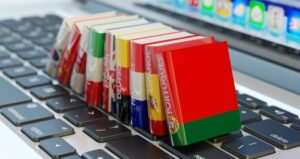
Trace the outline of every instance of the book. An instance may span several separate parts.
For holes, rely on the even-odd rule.
[[[142,129],[148,131],[149,129],[148,111],[146,94],[145,73],[144,50],[145,46],[151,44],[159,42],[167,41],[187,37],[195,35],[184,31],[179,31],[172,33],[148,38],[144,38],[136,40],[132,40],[130,43],[131,46],[130,51],[130,85],[131,107],[131,123],[133,127]]]
[[[85,79],[86,61],[88,42],[89,28],[92,26],[101,25],[118,21],[126,20],[126,19],[131,22],[132,22],[132,24],[128,24],[128,26],[142,24],[147,23],[147,20],[143,19],[138,19],[138,16],[130,16],[122,15],[120,16],[116,16],[112,18],[108,18],[99,20],[86,22],[77,24],[81,31],[81,36],[78,48],[78,51],[77,56],[74,62],[71,76],[70,81],[70,86],[72,90],[79,94],[83,94],[84,92]]]
[[[155,54],[155,59],[160,81],[160,88],[163,98],[166,117],[167,119],[171,142],[173,146],[182,146],[191,144],[239,130],[241,126],[236,95],[230,61],[227,42],[220,42],[163,52]],[[215,92],[218,92],[218,97],[216,100]]]
[[[131,110],[130,87],[130,77],[129,73],[130,53],[130,41],[133,40],[141,38],[151,37],[155,36],[168,34],[170,33],[177,32],[177,30],[165,28],[160,28],[156,29],[152,29],[151,31],[145,32],[134,33],[130,35],[117,36],[115,41],[116,51],[115,55],[116,61],[116,111],[114,114],[119,120],[126,124],[130,124],[131,122]],[[148,119],[148,116],[144,117]]]
[[[140,25],[122,28],[107,30],[106,33],[106,42],[105,46],[106,50],[104,57],[105,63],[104,61],[104,66],[103,97],[104,110],[113,114],[116,114],[116,89],[115,62],[115,40],[117,36],[134,34],[135,33],[139,33],[151,31],[159,29],[166,29],[171,30],[170,28],[160,23],[148,23],[146,24]]]
[[[46,71],[50,76],[55,77],[57,76],[58,67],[64,50],[70,35],[72,27],[75,22],[99,18],[110,17],[114,16],[118,13],[114,12],[104,12],[106,13],[102,13],[84,16],[80,17],[76,17],[67,19],[64,20],[57,35],[55,44],[54,45],[53,49],[52,49],[50,58],[46,68]]]
[[[101,106],[103,109],[103,73],[104,61],[105,43],[106,31],[110,29],[122,28],[131,24],[131,21],[123,21],[121,22],[116,22],[108,24],[92,26],[90,29],[89,34],[88,50],[86,66],[86,71],[85,94],[85,99],[88,104],[92,106]],[[168,27],[164,26],[162,27],[166,28]]]

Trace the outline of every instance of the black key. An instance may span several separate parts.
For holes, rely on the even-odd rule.
[[[266,107],[260,110],[260,113],[272,119],[285,124],[290,123],[297,120],[298,118],[298,116],[282,109],[275,106],[269,106],[271,107]]]
[[[76,155],[72,155],[70,156],[60,158],[62,159],[82,159],[80,156]]]
[[[0,59],[0,69],[9,68],[11,67],[22,66],[22,62],[21,62],[18,60],[14,58],[9,58],[5,59]]]
[[[85,108],[72,110],[67,112],[64,114],[64,118],[65,118],[69,121],[76,126],[80,127],[85,126],[97,121],[101,120],[106,117],[103,113],[96,109],[91,107],[87,107]]]
[[[47,55],[44,51],[38,50],[26,50],[24,51],[19,51],[18,50],[17,55],[26,60],[32,59],[39,58],[47,57]]]
[[[159,149],[155,146],[150,143],[146,140],[139,136],[135,135],[136,136],[130,136],[108,142],[105,146],[109,150],[116,155],[121,158],[135,159],[142,158],[146,159],[156,158],[158,159],[163,158],[170,159],[174,157],[170,156],[166,153]],[[130,146],[128,146],[128,143],[130,143]],[[143,149],[140,148],[143,147]]]
[[[98,142],[104,142],[116,139],[127,136],[130,136],[131,134],[130,130],[125,127],[117,122],[115,121],[110,121],[106,119],[105,119],[98,122],[92,124],[85,127],[83,131],[94,139]]]
[[[218,143],[230,140],[237,138],[244,136],[243,135],[241,131],[236,131],[225,135],[219,136],[209,140],[210,141],[213,143]]]
[[[122,158],[139,159],[143,158],[144,159],[172,159],[174,158],[168,155],[168,154],[139,136],[129,136],[116,140],[110,141],[104,146],[108,149],[113,153]]]
[[[6,48],[11,51],[14,52],[23,51],[30,50],[34,49],[34,46],[31,44],[26,43],[24,42],[20,42],[22,43],[18,43],[10,44],[6,45]]]
[[[15,78],[20,77],[32,75],[36,74],[36,73],[32,68],[24,66],[20,67],[16,67],[4,69],[3,72],[5,75],[11,78]]]
[[[300,131],[300,120],[298,120],[296,121],[291,124],[291,128],[292,128],[296,130]]]
[[[33,76],[25,77],[17,78],[16,81],[17,83],[24,88],[28,89],[29,88],[45,85],[51,84],[51,80],[50,80],[44,76],[40,75],[37,75]]]
[[[300,145],[300,133],[294,130],[289,128],[269,119],[265,120],[246,125],[244,126],[244,130],[253,135],[258,137],[267,142],[281,149],[289,149]]]
[[[21,126],[27,124],[40,121],[46,120],[54,118],[54,115],[46,109],[38,104],[34,103],[27,103],[29,104],[24,104],[7,108],[6,108],[2,110],[2,114],[13,123],[13,124],[17,126]]]
[[[61,25],[60,23],[58,24],[57,24],[46,26],[43,28],[46,32],[52,32],[56,34],[59,30]]]
[[[252,159],[268,155],[275,153],[275,151],[274,147],[271,146],[251,136],[243,136],[245,137],[238,138],[234,140],[223,143],[222,148],[227,151],[235,155],[240,158],[247,159]]]
[[[31,98],[26,95],[26,94],[22,92],[10,83],[5,80],[1,77],[0,78],[0,86],[1,90],[5,90],[4,91],[0,91],[0,108],[7,106],[24,103],[26,102],[30,102],[31,100]]]
[[[182,159],[233,159],[235,158],[231,156],[222,151],[206,142],[199,142],[191,145],[179,147],[172,147],[168,139],[164,141],[160,142],[160,146],[164,148],[177,156]]]
[[[5,45],[15,44],[22,43],[22,41],[20,40],[21,39],[10,35],[6,35],[8,36],[4,36],[0,38],[0,44],[4,45],[7,46]]]
[[[74,96],[66,96],[64,97],[53,98],[48,100],[47,100],[46,104],[52,109],[57,112],[60,113],[70,110],[78,108],[81,108],[87,106],[85,102],[81,100]]]
[[[11,28],[13,30],[20,33],[24,32],[28,32],[35,29],[36,28],[29,23],[25,23]]]
[[[30,60],[30,63],[36,67],[38,68],[42,68],[46,67],[46,66],[48,62],[48,58],[38,58]]]
[[[39,146],[50,156],[55,159],[59,159],[63,157],[71,155],[76,154],[76,152],[75,148],[71,146],[71,145],[61,138],[51,138],[53,139],[48,139],[40,142]]]
[[[33,43],[34,42],[38,45],[53,45],[55,41],[56,40],[54,36],[50,35],[49,35],[45,37],[40,37],[33,39]]]
[[[262,120],[261,115],[258,114],[248,109],[243,107],[239,107],[240,116],[242,124],[247,124],[258,121]]]
[[[100,149],[98,149],[93,151],[87,152],[82,155],[84,159],[113,159],[113,157],[104,151]]]
[[[51,98],[61,96],[69,94],[68,93],[65,89],[60,86],[56,85],[46,85],[48,86],[44,86],[33,88],[29,91],[36,97],[42,100],[45,100]]]
[[[48,120],[40,122],[27,125],[23,126],[21,129],[21,131],[27,135],[32,141],[37,142],[38,142],[45,139],[55,137],[60,137],[70,135],[74,133],[74,129],[60,119],[51,119],[53,120]]]
[[[10,58],[8,57],[10,57],[8,53],[2,50],[0,50],[0,59]]]
[[[23,32],[19,34],[21,34],[25,37],[29,39],[32,39],[44,36],[47,36],[47,34],[40,29],[42,28],[37,28],[28,32]]]
[[[241,104],[241,105],[246,107],[250,109],[259,109],[267,105],[267,103],[263,101],[253,97],[246,94],[242,94],[238,95],[238,97],[239,104]]]

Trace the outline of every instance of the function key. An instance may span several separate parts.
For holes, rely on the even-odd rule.
[[[42,100],[45,100],[51,98],[61,96],[69,94],[68,93],[65,89],[60,86],[56,85],[47,85],[49,86],[44,86],[33,88],[29,91],[34,95],[34,96]]]
[[[104,146],[119,157],[122,158],[139,159],[143,158],[144,159],[173,159],[173,157],[172,157],[165,152],[160,149],[141,137],[139,136],[129,136],[116,140],[110,141]]]
[[[88,152],[85,153],[81,156],[85,159],[113,159],[113,157],[103,150],[99,149],[96,150],[95,150]]]
[[[55,159],[59,159],[63,157],[71,155],[76,154],[76,152],[75,148],[71,146],[71,145],[61,138],[51,138],[53,139],[49,139],[41,141],[39,145],[41,148],[42,149],[53,158]]]
[[[85,127],[83,131],[94,139],[98,142],[105,142],[123,137],[128,136],[132,135],[131,134],[130,130],[125,127],[119,123],[115,121],[110,121],[106,119],[103,119],[103,120],[96,122]]]
[[[2,114],[8,119],[15,125],[17,126],[21,126],[27,124],[44,120],[46,120],[54,118],[54,115],[51,113],[46,109],[40,105],[35,103],[27,103],[29,104],[24,104],[7,108],[6,108],[2,110]]]
[[[239,104],[241,104],[241,105],[246,107],[250,109],[259,109],[267,105],[267,103],[254,97],[250,96],[246,94],[242,94],[238,95],[238,97]]]
[[[249,124],[244,126],[244,130],[249,133],[281,149],[288,149],[299,146],[300,144],[300,133],[281,124],[272,120],[268,119],[266,120],[265,120]]]
[[[225,135],[219,136],[209,140],[210,141],[213,143],[218,143],[230,140],[237,138],[244,136],[243,135],[241,131],[236,131]]]
[[[51,84],[51,80],[50,80],[44,76],[40,75],[34,75],[36,76],[23,77],[17,78],[16,81],[19,85],[26,89],[39,86]]]
[[[0,69],[9,68],[11,67],[22,66],[22,62],[14,58],[9,58],[5,59],[0,59]]]
[[[269,106],[271,107],[266,107],[261,109],[260,112],[262,114],[272,119],[282,123],[287,124],[292,122],[298,119],[298,116],[282,109],[275,106]]]
[[[31,50],[24,50],[16,52],[17,54],[17,55],[26,60],[38,58],[47,57],[47,55],[44,51],[40,50],[33,49]]]
[[[46,57],[44,58],[38,58],[30,60],[30,63],[34,66],[38,68],[42,68],[46,67],[47,64],[49,59]]]
[[[103,118],[107,118],[104,114],[95,108],[91,107],[87,107],[85,108],[72,110],[67,112],[64,114],[64,118],[71,122],[74,125],[80,127],[88,125],[94,122],[102,120]]]
[[[222,148],[227,151],[231,153],[240,158],[249,159],[253,159],[268,155],[275,153],[275,151],[274,147],[271,146],[251,136],[243,136],[245,137],[238,138],[234,140],[226,142],[222,144]]]
[[[23,66],[22,67],[18,67],[8,68],[3,70],[3,73],[10,78],[14,78],[26,76],[32,75],[36,74],[36,70],[35,72],[32,68],[29,67]]]
[[[21,131],[29,137],[32,141],[37,142],[38,142],[45,139],[53,137],[60,137],[70,135],[74,133],[74,129],[60,119],[51,119],[53,120],[48,120],[40,122],[27,125],[23,126],[21,129]]]
[[[258,114],[248,109],[241,106],[240,105],[239,109],[241,121],[243,125],[262,120],[261,115]]]
[[[231,156],[217,148],[213,146],[206,142],[200,142],[190,145],[179,147],[172,147],[168,139],[164,141],[160,142],[160,146],[164,148],[174,154],[180,158],[185,159],[233,159],[235,158]]]
[[[64,97],[60,97],[54,98],[47,100],[46,104],[52,109],[57,112],[60,113],[74,109],[85,107],[87,107],[86,103],[80,99],[74,96],[66,96]]]

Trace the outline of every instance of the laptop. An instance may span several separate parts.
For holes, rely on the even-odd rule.
[[[23,159],[46,159],[50,158],[75,159],[148,158],[158,159],[166,158],[223,159],[246,158],[283,159],[288,158],[293,159],[300,155],[300,84],[300,3],[296,0],[283,1],[275,0],[205,0],[201,1],[193,0],[186,1],[178,0],[129,0],[125,3],[121,0],[46,0],[42,1],[34,0],[21,1],[14,0],[0,2],[0,130],[0,152],[1,158]],[[214,35],[217,41],[228,40],[242,126],[241,131],[234,132],[205,141],[182,147],[171,147],[167,138],[154,138],[121,123],[114,117],[99,109],[87,107],[83,97],[72,92],[72,90],[59,84],[57,80],[46,74],[44,70],[49,58],[57,33],[64,18],[73,17],[108,11],[116,11],[122,13],[136,14],[144,17],[151,21],[157,21],[179,29],[206,36]],[[250,13],[242,14],[245,9]],[[216,101],[219,96],[216,91]]]

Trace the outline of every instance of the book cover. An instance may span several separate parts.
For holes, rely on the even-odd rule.
[[[173,146],[182,146],[190,144],[239,130],[241,127],[237,101],[230,61],[227,42],[220,42],[170,51],[156,54],[155,58],[160,81],[160,86],[164,104],[165,112],[168,124],[171,142]],[[218,93],[217,100],[215,93]]]
[[[197,46],[214,42],[214,38],[212,37],[192,36],[194,37],[189,37],[170,41],[157,43],[146,45],[144,53],[145,53],[144,57],[145,67],[146,91],[148,106],[149,119],[150,133],[157,136],[165,136],[168,134],[163,103],[161,96],[159,81],[159,77],[157,72],[157,68],[155,62],[155,54],[167,51],[190,47]]]
[[[145,46],[154,43],[160,42],[177,39],[186,37],[193,36],[193,34],[183,31],[176,32],[164,35],[160,35],[153,37],[140,39],[136,40],[132,40],[130,43],[131,46],[130,51],[130,84],[131,106],[131,120],[132,126],[136,128],[140,128],[147,131],[149,130],[149,126],[148,113],[146,93],[145,73],[144,50]]]

